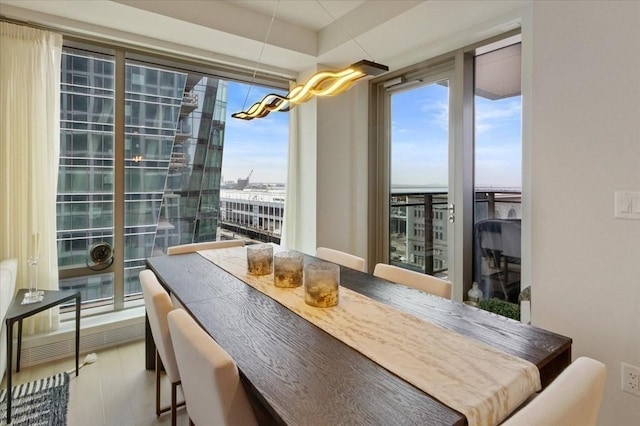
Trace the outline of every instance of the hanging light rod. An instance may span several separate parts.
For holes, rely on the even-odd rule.
[[[263,118],[273,111],[286,112],[294,106],[309,100],[314,96],[334,96],[346,91],[357,81],[367,76],[377,76],[389,70],[388,66],[366,60],[362,60],[340,71],[321,71],[311,76],[305,84],[296,86],[285,96],[274,94],[268,94],[261,101],[254,104],[246,111],[234,113],[231,117],[247,120],[251,120],[255,118]]]

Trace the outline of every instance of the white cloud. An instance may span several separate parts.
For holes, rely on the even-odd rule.
[[[514,120],[520,123],[521,119],[521,105],[520,98],[514,99],[496,101],[478,101],[476,104],[475,113],[476,117],[475,124],[476,133],[479,134],[491,131],[498,127],[503,127],[513,125]]]
[[[225,180],[234,180],[245,177],[254,169],[251,179],[253,182],[274,183],[285,183],[286,175],[288,144],[288,117],[268,117],[261,119],[255,119],[250,121],[228,118],[225,128],[225,137],[222,167],[222,175]],[[287,114],[285,113],[271,113],[275,114]]]
[[[441,129],[448,130],[449,124],[449,110],[448,101],[427,99],[420,106],[419,110],[427,116],[427,120],[430,124],[434,124]]]

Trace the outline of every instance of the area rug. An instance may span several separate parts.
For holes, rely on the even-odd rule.
[[[69,395],[69,375],[65,372],[53,376],[13,387],[12,397],[11,426],[25,425],[34,426],[54,425],[58,426],[67,424],[67,410]],[[6,404],[7,392],[4,388],[0,393],[0,425],[6,426]]]

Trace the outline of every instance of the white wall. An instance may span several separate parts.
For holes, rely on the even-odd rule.
[[[288,233],[291,229],[295,236],[290,238],[292,243],[289,248],[299,250],[314,255],[316,244],[317,190],[316,185],[317,163],[316,149],[317,143],[317,100],[313,99],[305,103],[305,108],[298,108],[295,113],[298,120],[294,123],[298,136],[297,157],[298,165],[297,170],[296,191],[297,197],[294,228],[286,224]],[[286,219],[290,220],[291,214]]]
[[[640,418],[640,398],[620,391],[620,361],[640,366],[640,221],[613,219],[614,190],[640,190],[640,2],[534,2],[531,33],[531,175],[532,324],[573,337],[573,357],[587,355],[603,361],[608,366],[608,378],[600,420],[602,425],[637,425]]]
[[[352,87],[349,91],[337,97],[318,100],[317,179],[317,225],[317,246],[324,246],[340,250],[366,258],[367,252],[367,145],[368,87],[366,82],[361,82]]]
[[[608,378],[600,419],[601,425],[635,425],[640,417],[640,399],[620,391],[620,363],[625,362],[640,366],[640,221],[613,219],[614,190],[640,190],[640,2],[536,2],[522,10],[524,51],[523,64],[523,87],[525,99],[523,115],[524,191],[525,215],[529,221],[523,241],[525,253],[530,253],[523,278],[532,283],[532,317],[534,325],[573,337],[573,358],[585,355],[601,360],[608,367]],[[365,255],[365,247],[360,247],[367,230],[352,227],[366,222],[366,166],[366,139],[360,117],[362,110],[351,103],[364,101],[352,91],[331,100],[332,110],[320,101],[318,107],[318,162],[317,233],[318,243]],[[356,145],[345,144],[349,138]]]
[[[368,87],[366,82],[361,82],[339,96],[328,98],[315,98],[295,109],[296,119],[295,130],[298,134],[296,195],[298,200],[295,216],[295,237],[290,242],[289,247],[314,255],[317,247],[322,246],[344,251],[366,258],[367,252],[367,147]],[[306,81],[316,70],[328,68],[320,66],[316,69],[299,74],[299,83]]]

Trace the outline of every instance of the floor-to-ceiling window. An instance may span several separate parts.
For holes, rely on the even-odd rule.
[[[287,170],[288,135],[289,117],[288,112],[273,112],[264,118],[249,121],[233,119],[228,119],[225,131],[225,153],[222,165],[223,182],[220,193],[220,234],[222,238],[241,238],[249,242],[257,241],[279,243],[283,227]],[[266,93],[244,84],[230,82],[227,100],[229,113],[245,110],[253,103],[263,98]]]
[[[60,137],[61,143],[57,201],[57,222],[58,262],[61,270],[85,266],[94,268],[87,254],[90,248],[99,242],[113,245],[114,220],[114,144],[115,59],[113,55],[65,49],[62,57]],[[82,299],[96,303],[113,300],[113,272],[105,272],[60,281],[60,288],[83,287]]]
[[[462,301],[473,280],[478,279],[486,296],[512,297],[504,290],[510,283],[516,296],[519,289],[520,238],[488,253],[479,242],[478,228],[494,227],[497,219],[504,219],[505,236],[511,223],[519,229],[521,192],[520,71],[519,34],[510,34],[393,72],[373,81],[371,111],[376,118],[375,133],[372,138],[376,153],[375,162],[369,165],[376,189],[375,210],[370,216],[377,234],[372,236],[374,241],[381,239],[384,244],[370,243],[375,260],[450,279],[454,284],[454,297]],[[483,271],[495,276],[483,277]]]
[[[401,84],[396,87],[390,86],[391,123],[390,144],[391,179],[390,210],[389,260],[391,264],[433,275],[446,275],[448,268],[448,252],[449,124],[449,85],[447,79],[403,88]]]
[[[521,241],[522,143],[521,133],[521,45],[519,35],[477,48],[474,60],[474,108],[475,112],[474,153],[474,192],[475,196],[474,217],[474,279],[487,297],[496,297],[517,303],[520,289]]]
[[[229,96],[245,96],[249,86],[258,94],[281,90],[287,83],[283,80],[272,80],[281,87],[262,87],[263,81],[250,81],[247,73],[238,72],[238,79],[232,85],[238,93],[229,93],[230,76],[218,77],[213,69],[209,70],[165,58],[158,63],[135,54],[130,58],[122,50],[99,47],[87,49],[67,46],[63,52],[61,84],[61,154],[57,200],[58,224],[58,252],[60,271],[60,288],[81,289],[84,307],[106,305],[119,310],[141,296],[138,274],[145,266],[145,258],[164,253],[168,246],[199,241],[212,241],[219,238],[221,173],[227,120],[227,101]],[[112,256],[97,261],[89,255],[96,246],[112,248]],[[270,120],[265,119],[253,127],[268,126]],[[261,141],[251,140],[256,146]]]

